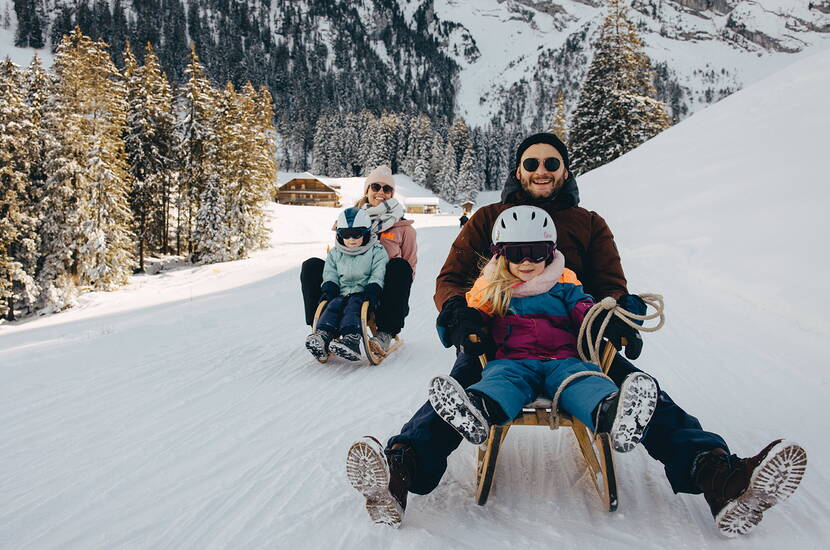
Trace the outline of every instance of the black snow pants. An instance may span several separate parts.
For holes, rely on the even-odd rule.
[[[396,336],[403,328],[405,319],[409,312],[409,307],[408,303],[413,279],[413,273],[410,264],[402,258],[393,258],[387,263],[383,289],[379,305],[375,313],[375,321],[379,330]],[[315,311],[320,300],[322,279],[325,262],[319,258],[311,258],[302,263],[300,278],[304,304],[306,325],[312,326]]]
[[[729,452],[728,446],[721,436],[703,430],[698,420],[681,409],[663,390],[659,391],[657,407],[641,442],[651,457],[661,462],[674,492],[696,494],[701,492],[695,485],[691,476],[692,463],[700,453],[716,448],[721,448]],[[414,449],[416,460],[415,476],[409,491],[418,494],[427,494],[437,486],[447,467],[447,458],[460,444],[462,437],[448,424],[439,417],[427,401],[403,427],[400,434],[389,439],[388,448],[397,443],[406,443]],[[481,367],[477,357],[459,352],[450,375],[466,388],[481,379]],[[618,387],[627,375],[640,370],[618,353],[609,371],[609,375]]]

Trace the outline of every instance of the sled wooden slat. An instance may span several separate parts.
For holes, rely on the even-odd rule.
[[[608,434],[593,434],[581,421],[566,414],[559,413],[559,427],[571,427],[596,489],[606,510],[613,513],[617,508],[618,502],[614,461]],[[492,426],[487,441],[478,448],[477,455],[476,484],[477,488],[476,500],[479,505],[486,504],[493,483],[499,450],[511,426],[544,426],[554,429],[550,422],[551,400],[540,398],[525,406],[519,416],[505,426]],[[601,368],[606,375],[617,350],[610,342],[605,341],[601,356]],[[480,358],[482,366],[486,367],[487,359],[483,354]],[[477,341],[476,336],[470,336],[471,341]]]
[[[368,360],[371,365],[378,365],[388,356],[400,347],[403,343],[399,336],[395,336],[390,346],[389,351],[385,354],[378,353],[370,345],[370,338],[377,334],[378,330],[374,320],[374,316],[369,313],[369,301],[364,301],[361,307],[361,332],[363,340],[363,349]],[[328,301],[321,301],[318,305],[315,313],[312,325],[312,331],[316,330],[318,321]],[[330,357],[330,356],[318,361],[322,363],[326,363]]]

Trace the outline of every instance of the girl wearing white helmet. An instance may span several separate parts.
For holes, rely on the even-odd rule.
[[[584,316],[594,303],[592,297],[584,292],[574,273],[566,268],[563,255],[556,250],[556,230],[552,219],[546,211],[532,206],[516,206],[503,211],[496,220],[492,231],[493,255],[467,296],[467,304],[478,310],[489,326],[495,348],[495,360],[489,362],[480,381],[465,390],[455,379],[445,376],[434,377],[429,388],[430,402],[437,413],[471,443],[480,444],[487,439],[490,424],[503,424],[518,416],[523,406],[541,396],[551,399],[565,379],[578,372],[599,371],[598,366],[578,359],[576,336]],[[657,386],[650,376],[640,372],[629,375],[620,388],[603,376],[582,376],[567,384],[560,397],[560,408],[597,432],[609,432],[614,449],[621,452],[629,451],[637,445],[656,406]]]
[[[324,361],[330,352],[351,361],[358,361],[361,357],[359,344],[361,337],[360,311],[364,301],[369,300],[372,307],[376,307],[383,285],[388,256],[383,246],[379,243],[376,235],[371,232],[371,219],[365,210],[354,207],[341,211],[336,224],[336,246],[330,250],[325,261],[321,289],[322,297],[329,302],[322,313],[314,331],[306,338],[306,348],[319,360]]]

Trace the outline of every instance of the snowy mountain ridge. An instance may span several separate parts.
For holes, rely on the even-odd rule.
[[[348,69],[342,108],[352,108],[347,97],[369,93],[356,84],[366,67],[385,67],[378,75],[389,73],[398,77],[374,83],[388,91],[365,99],[376,109],[407,110],[413,106],[395,103],[417,91],[420,108],[445,115],[453,110],[473,125],[524,121],[525,126],[548,127],[556,94],[563,90],[569,111],[574,109],[582,80],[592,56],[592,42],[607,8],[601,0],[368,0],[328,3],[317,0],[234,1],[224,8],[196,0],[184,0],[176,13],[187,14],[188,23],[146,30],[147,38],[172,44],[169,59],[179,59],[182,39],[164,35],[175,27],[193,41],[194,19],[198,14],[214,41],[234,46],[239,37],[222,34],[241,31],[217,18],[225,10],[236,14],[243,5],[250,20],[260,25],[244,37],[249,53],[241,54],[237,65],[216,70],[218,78],[265,80],[278,89],[284,85],[270,73],[292,66],[293,60],[280,57],[295,54],[295,40],[313,40],[313,56],[325,55],[324,66],[337,74],[342,71],[343,55],[351,56],[360,68]],[[658,92],[678,120],[781,68],[802,53],[826,46],[830,35],[830,0],[632,0],[631,17],[638,25],[648,54],[658,69]],[[46,37],[65,22],[65,13],[76,13],[78,4],[73,0],[45,0],[35,5],[46,19]],[[165,22],[170,9],[126,0],[120,3],[128,20],[156,19]],[[17,29],[13,0],[0,0],[0,18],[7,33]],[[223,62],[230,49],[226,46],[212,55],[212,47],[204,46],[207,65]],[[270,32],[267,43],[285,43],[285,52],[262,50],[262,32]],[[90,8],[88,15],[76,15],[91,25],[111,25]],[[373,53],[354,48],[365,40]],[[0,55],[17,54],[4,45]],[[265,63],[269,66],[255,69],[256,63]]]

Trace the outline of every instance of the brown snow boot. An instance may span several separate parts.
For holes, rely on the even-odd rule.
[[[716,526],[723,535],[731,537],[747,533],[762,520],[763,512],[791,495],[797,488],[805,472],[807,459],[805,450],[797,444],[783,440],[776,440],[768,445],[755,456],[748,458],[740,458],[721,449],[714,449],[698,457],[693,468],[693,479],[705,498],[715,519]]]
[[[347,457],[347,476],[351,485],[365,496],[367,510],[373,522],[399,527],[405,510],[408,492],[415,469],[415,460],[413,448],[405,445],[398,445],[391,449],[384,449],[378,440],[370,436],[365,436],[351,445]]]

